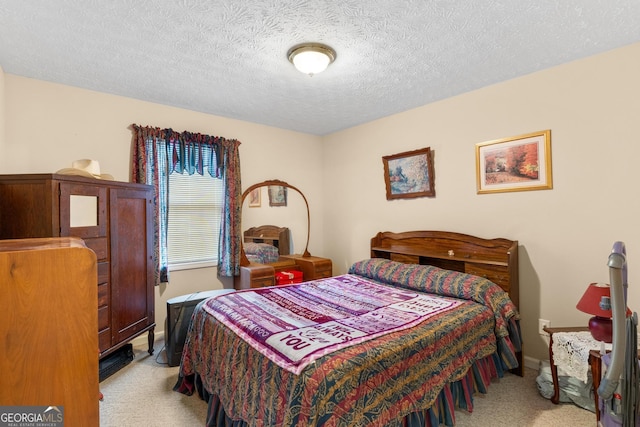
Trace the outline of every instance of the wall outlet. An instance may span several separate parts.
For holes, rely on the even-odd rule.
[[[545,327],[550,327],[550,321],[548,320],[543,319],[539,319],[539,331],[538,331],[541,336],[548,336],[548,332],[547,334],[543,329]]]

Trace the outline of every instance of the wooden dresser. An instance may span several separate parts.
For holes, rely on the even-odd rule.
[[[22,175],[0,175],[0,239],[74,236],[81,238],[97,257],[97,282],[99,349],[101,358],[113,352],[144,332],[148,332],[149,353],[153,353],[155,319],[154,308],[153,241],[153,187],[145,185],[55,174],[26,174]]]
[[[266,264],[250,263],[249,265],[240,267],[240,275],[236,278],[235,289],[243,289],[256,288],[275,285],[275,273],[279,271],[294,270],[298,270],[303,272],[303,280],[308,281],[332,276],[332,261],[327,258],[313,256],[291,255],[282,255],[279,262],[271,264]]]
[[[0,370],[2,377],[0,384],[0,401],[3,406],[29,406],[42,407],[40,414],[51,405],[62,411],[64,424],[71,426],[98,426],[99,412],[97,313],[96,256],[79,238],[50,238],[46,239],[0,240],[0,300],[2,304],[2,320],[0,324]]]
[[[298,268],[298,269],[302,271],[304,280],[312,280],[330,277],[332,276],[332,261],[327,258],[312,256],[304,257],[300,255],[285,255],[280,258],[293,260]]]

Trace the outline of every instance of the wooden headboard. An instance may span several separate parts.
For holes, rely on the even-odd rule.
[[[266,243],[277,247],[280,255],[289,255],[290,251],[290,232],[288,227],[281,227],[270,225],[263,225],[256,227],[251,227],[244,232],[244,242]]]
[[[439,231],[412,231],[403,233],[383,232],[378,233],[371,241],[371,257],[383,258],[406,263],[422,264],[431,265],[445,269],[463,272],[487,278],[498,285],[507,292],[515,305],[519,307],[518,241],[509,240],[502,238],[486,239],[459,233]]]

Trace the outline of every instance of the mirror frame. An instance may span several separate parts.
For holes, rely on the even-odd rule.
[[[241,202],[241,211],[244,207],[244,202],[246,198],[253,190],[266,186],[281,186],[289,188],[299,193],[302,197],[306,206],[307,216],[307,236],[306,243],[302,257],[309,257],[311,256],[308,250],[308,246],[310,235],[310,215],[308,202],[305,196],[298,188],[283,181],[275,179],[270,180],[266,180],[262,182],[254,184],[249,187],[243,192]],[[250,262],[246,256],[244,249],[244,235],[241,238],[241,253],[240,266],[246,266],[250,265]],[[240,222],[242,224],[242,218]],[[242,231],[242,226],[240,228]]]

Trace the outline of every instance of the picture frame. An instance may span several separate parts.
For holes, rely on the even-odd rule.
[[[249,203],[248,204],[249,207],[261,207],[261,189],[260,187],[251,191],[248,196]]]
[[[545,130],[476,144],[476,162],[477,194],[552,189],[551,142],[551,130]]]
[[[283,186],[269,186],[268,188],[269,202],[269,206],[287,206],[287,187]]]
[[[433,157],[430,147],[419,149],[382,157],[384,169],[384,175],[386,190],[386,196],[387,200],[401,199],[423,197],[435,197],[434,172]]]

